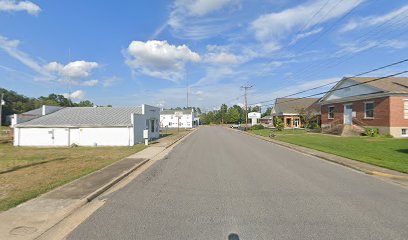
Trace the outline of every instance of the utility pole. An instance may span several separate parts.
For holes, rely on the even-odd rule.
[[[4,93],[2,93],[0,99],[0,128],[2,125],[2,109],[3,103]]]
[[[244,85],[246,86],[241,86],[241,89],[244,89],[244,98],[245,114],[246,122],[245,126],[245,130],[247,130],[248,120],[248,110],[247,106],[248,108],[247,103],[247,93],[248,89],[252,88],[254,86],[250,85],[252,86]]]
[[[188,78],[186,79],[186,83],[187,97],[187,110],[189,106],[189,87]]]

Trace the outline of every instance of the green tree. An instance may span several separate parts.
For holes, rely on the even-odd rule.
[[[265,112],[261,115],[262,117],[269,116],[271,115],[272,111],[272,107],[268,107]]]
[[[241,119],[240,113],[238,109],[233,107],[231,107],[228,109],[227,116],[227,122],[230,123],[239,123]]]

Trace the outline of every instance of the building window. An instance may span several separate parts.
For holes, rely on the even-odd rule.
[[[332,106],[329,106],[328,109],[328,119],[334,119],[334,108],[336,107]]]
[[[367,118],[374,118],[374,102],[366,102],[364,103],[365,109],[365,113],[364,117]]]
[[[172,122],[169,122],[169,126],[172,126]]]
[[[404,102],[404,118],[407,119],[408,119],[408,99],[405,99]]]
[[[400,129],[402,130],[401,133],[402,136],[408,136],[407,131],[407,129]]]

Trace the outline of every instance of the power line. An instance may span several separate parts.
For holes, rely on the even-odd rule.
[[[305,76],[310,76],[314,73],[319,71],[322,68],[326,70],[333,67],[338,65],[349,59],[357,56],[361,54],[379,46],[388,41],[389,40],[385,39],[370,47],[361,51],[356,52],[350,55],[341,57],[332,57],[328,59],[334,59],[335,62],[331,61],[327,61],[323,63],[317,64],[310,63],[297,72],[300,73],[305,70],[308,70],[309,73]],[[371,37],[379,33],[386,28],[381,28],[391,22],[399,16],[404,14],[408,9],[386,21],[381,24],[376,28],[369,31],[353,40],[354,42],[363,39],[363,41],[367,40]],[[408,15],[398,21],[393,24],[398,24],[405,20],[408,16]],[[397,36],[398,37],[406,33],[401,31]],[[307,46],[310,46],[317,41],[315,41]],[[388,33],[392,32],[392,30],[385,32]],[[346,58],[341,61],[342,58]],[[304,48],[300,50],[304,50]],[[385,35],[387,34],[382,34]]]
[[[357,77],[374,72],[387,68],[398,65],[403,63],[408,62],[408,58],[395,62],[389,64],[384,66],[378,67],[374,69],[361,73],[354,75],[350,77],[346,77],[345,79],[350,79],[356,77]],[[332,82],[308,89],[288,95],[281,97],[283,98],[297,95],[303,93],[320,88],[333,84],[338,82],[339,81],[334,81]],[[269,100],[268,100],[257,102],[258,103],[249,104],[251,105],[268,102],[273,101],[275,100],[273,99]]]
[[[333,92],[356,86],[361,85],[368,83],[385,79],[408,73],[408,70],[407,70],[405,71],[404,71],[393,74],[378,78],[372,79],[367,81],[361,82],[344,87],[333,89],[326,91],[314,94],[313,94],[303,97],[293,99],[289,99],[280,103],[290,102],[292,101],[296,101],[307,98]],[[269,104],[267,105],[263,105],[266,106],[272,105],[274,104]]]

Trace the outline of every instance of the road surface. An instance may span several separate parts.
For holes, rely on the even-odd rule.
[[[408,239],[408,190],[401,187],[326,161],[298,153],[244,134],[219,127],[202,127],[175,148],[166,159],[157,162],[122,189],[108,196],[106,204],[99,209],[70,234],[68,239],[217,239],[398,239]]]

